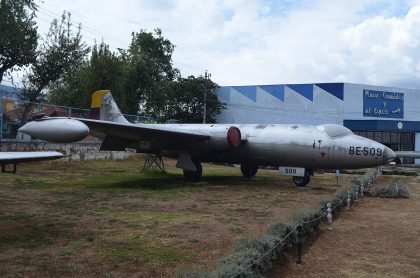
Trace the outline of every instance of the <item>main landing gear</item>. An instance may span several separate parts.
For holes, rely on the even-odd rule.
[[[193,161],[193,162],[197,170],[198,171],[193,171],[184,169],[183,172],[185,180],[185,181],[190,182],[196,182],[200,181],[202,174],[202,166],[200,161],[194,160]]]
[[[246,162],[241,164],[241,171],[243,175],[243,177],[247,178],[251,178],[255,176],[260,166],[254,163],[252,163]]]
[[[304,187],[309,183],[310,179],[310,175],[313,175],[313,171],[309,170],[305,170],[304,176],[293,176],[293,181],[296,186],[300,187]]]

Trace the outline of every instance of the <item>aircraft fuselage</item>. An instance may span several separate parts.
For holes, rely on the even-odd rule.
[[[341,134],[333,137],[328,134],[323,125],[319,126],[295,125],[282,125],[278,124],[264,125],[244,124],[235,126],[241,131],[242,143],[236,148],[229,147],[225,148],[212,144],[211,139],[193,144],[175,146],[171,149],[167,149],[162,152],[175,157],[184,152],[189,154],[201,161],[238,164],[251,161],[259,165],[300,167],[310,169],[345,169],[372,167],[385,164],[386,160],[391,160],[395,155],[389,148],[375,141],[351,133]],[[226,125],[183,124],[185,125],[164,125],[178,128],[198,130],[211,133],[218,129],[227,129],[233,125]],[[339,125],[327,125],[337,127]]]

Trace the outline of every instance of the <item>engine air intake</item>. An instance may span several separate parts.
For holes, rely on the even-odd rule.
[[[240,130],[236,127],[233,126],[229,128],[227,132],[227,140],[228,144],[232,147],[239,147],[241,142],[241,134]]]

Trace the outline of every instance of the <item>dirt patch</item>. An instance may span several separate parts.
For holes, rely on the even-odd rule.
[[[389,199],[370,197],[365,197],[354,205],[352,211],[342,212],[334,222],[333,230],[329,231],[323,227],[323,231],[310,247],[306,248],[302,265],[298,266],[293,262],[276,268],[271,277],[420,277],[420,240],[420,198],[419,177],[383,176],[380,180],[378,186],[385,186],[395,183],[398,179],[402,185],[406,185],[411,193],[411,199]]]

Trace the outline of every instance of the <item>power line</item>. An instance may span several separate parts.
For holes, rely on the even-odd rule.
[[[81,32],[86,32],[91,34],[95,36],[99,36],[103,41],[107,40],[107,44],[111,47],[115,49],[120,49],[114,45],[109,43],[109,40],[121,46],[128,47],[130,43],[125,42],[117,38],[100,31],[94,28],[90,27],[86,25],[81,22],[76,22],[71,19],[69,20],[74,24],[81,24],[82,27]],[[41,7],[38,7],[40,13],[54,19],[61,18],[62,15]],[[204,69],[172,59],[173,63],[199,71]],[[94,42],[98,41],[96,39],[91,37],[84,34],[83,36]],[[49,23],[45,18],[36,17],[43,21]]]
[[[70,18],[70,22],[74,24],[80,24],[83,26],[82,31],[84,31],[96,36],[99,36],[108,40],[110,40],[118,44],[126,46],[128,43],[121,40],[117,38],[102,32],[86,25],[81,22],[76,22]],[[56,13],[40,7],[39,9],[43,11],[39,11],[39,12],[52,18],[57,19],[57,17],[61,17],[62,16]]]
[[[95,38],[93,38],[85,34],[87,33],[95,36],[99,36],[102,40],[107,39],[105,40],[111,41],[120,45],[124,45],[121,42],[111,38],[104,38],[104,36],[91,31],[85,30],[88,29],[88,28],[82,24],[83,28],[81,30],[82,33],[86,33],[82,36],[85,37],[95,42],[98,40]],[[54,19],[58,19],[57,18],[53,16],[48,14],[41,11],[38,11],[42,14],[50,17]],[[49,23],[51,23],[45,19],[38,17],[39,20]],[[113,48],[118,49],[118,47],[116,47],[113,45],[109,43],[108,44]],[[74,21],[70,20],[70,23],[71,21],[74,25]],[[126,46],[125,43],[124,46]]]

